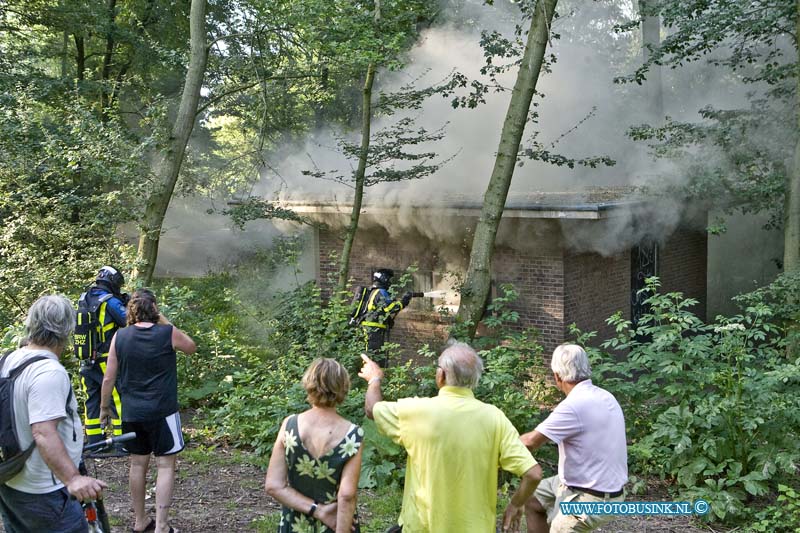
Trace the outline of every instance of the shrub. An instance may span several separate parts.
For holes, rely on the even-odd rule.
[[[215,424],[218,436],[238,445],[249,446],[265,458],[269,455],[282,420],[288,415],[308,408],[300,380],[305,369],[315,357],[334,357],[350,370],[353,388],[340,409],[342,415],[363,425],[366,432],[361,487],[372,487],[400,482],[404,474],[405,453],[403,449],[378,433],[371,421],[364,419],[363,410],[365,383],[355,376],[362,365],[359,356],[364,347],[360,329],[346,326],[349,315],[349,295],[335,295],[326,302],[319,288],[311,282],[279,296],[265,344],[269,352],[261,365],[250,365],[234,373],[229,388],[222,393],[218,406],[211,410],[209,419]],[[496,335],[481,340],[479,347],[486,364],[486,372],[476,393],[477,397],[504,410],[514,424],[521,430],[531,430],[538,411],[528,399],[526,389],[531,366],[541,368],[541,350],[533,331],[514,331],[508,327],[517,320],[516,314],[507,309],[507,303],[517,297],[512,288],[504,287],[504,297],[496,299],[492,309]],[[415,361],[397,365],[387,371],[383,391],[385,399],[393,399],[412,396],[431,396],[437,393],[434,380],[437,354],[426,345],[421,347]],[[386,345],[396,361],[398,345]],[[545,386],[543,379],[534,387],[538,390]]]
[[[601,347],[625,356],[619,357],[597,350],[590,350],[595,379],[619,399],[626,414],[630,442],[629,455],[633,470],[674,480],[682,498],[707,500],[717,519],[732,519],[746,515],[750,504],[770,491],[779,480],[795,475],[800,453],[797,443],[800,424],[800,359],[787,358],[781,331],[774,324],[774,309],[761,297],[753,296],[741,314],[730,318],[718,317],[714,323],[706,324],[689,310],[697,302],[678,293],[659,294],[659,281],[654,278],[647,285],[649,311],[636,326],[616,314],[608,320],[616,328],[617,336],[604,342]],[[585,343],[587,336],[579,335],[579,342]]]
[[[786,485],[780,484],[778,487],[778,495],[776,499],[776,503],[768,506],[757,514],[757,522],[746,528],[744,531],[778,533],[795,533],[800,530],[800,492],[796,489]]]

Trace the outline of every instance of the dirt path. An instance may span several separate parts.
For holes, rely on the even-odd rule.
[[[174,528],[182,532],[220,532],[257,531],[256,524],[260,518],[277,511],[280,507],[268,497],[263,489],[264,473],[260,467],[246,462],[246,456],[231,453],[225,450],[208,450],[190,445],[179,457],[171,521]],[[98,475],[111,485],[106,498],[106,508],[120,527],[114,530],[124,531],[133,525],[133,516],[129,500],[127,482],[128,476],[126,459],[109,459],[96,462]],[[151,463],[146,501],[149,514],[155,516],[155,496],[151,486],[156,472]]]
[[[222,448],[210,448],[197,443],[201,439],[192,437],[193,431],[185,427],[189,443],[179,457],[171,524],[179,532],[275,532],[278,519],[279,505],[266,495],[263,488],[264,470],[257,464],[254,455]],[[127,459],[123,458],[92,460],[89,465],[90,474],[102,479],[110,485],[104,500],[115,531],[128,531],[133,522],[127,484]],[[694,533],[709,532],[694,526],[688,517],[649,517],[634,516],[620,518],[597,531],[620,533]],[[400,504],[399,494],[394,499],[364,491],[359,496],[359,514],[362,518],[362,532],[367,533],[383,533],[397,512],[394,507]],[[146,499],[149,516],[154,516],[155,498],[151,487]],[[635,497],[639,500],[662,501],[666,499],[663,495]],[[148,476],[149,487],[155,477],[155,466],[151,460],[151,471]]]
[[[263,489],[264,471],[251,462],[251,456],[222,449],[212,450],[190,445],[179,458],[179,470],[176,483],[172,525],[182,532],[220,532],[275,531],[274,526],[269,528],[266,516],[279,511],[279,505],[266,495]],[[127,488],[127,467],[125,459],[106,459],[97,463],[98,474],[110,484],[111,488],[106,498],[106,505],[119,527],[114,530],[125,531],[132,523]],[[618,519],[597,531],[620,533],[706,533],[710,530],[695,527],[687,517],[668,518],[631,516]],[[359,513],[362,517],[370,516],[369,504],[372,496],[368,493],[360,496]],[[363,533],[383,533],[385,528],[362,528]],[[148,507],[154,515],[154,494],[148,493]],[[644,496],[636,499],[664,499]]]

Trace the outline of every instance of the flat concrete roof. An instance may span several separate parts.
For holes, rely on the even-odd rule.
[[[545,192],[509,194],[502,217],[513,218],[570,219],[598,220],[618,216],[629,210],[653,202],[632,194],[629,188],[594,190],[582,193]],[[424,199],[410,199],[408,204],[397,201],[390,203],[371,202],[369,193],[360,212],[365,215],[390,215],[399,209],[407,211],[425,211],[438,210],[449,216],[479,217],[482,209],[482,198],[443,193],[442,195],[430,194]],[[283,206],[299,214],[314,215],[349,215],[351,208],[351,199],[339,201],[291,200],[278,202]]]

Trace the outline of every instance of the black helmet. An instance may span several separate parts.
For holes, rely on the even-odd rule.
[[[393,270],[386,268],[382,268],[377,270],[373,273],[373,282],[379,287],[388,288],[394,275]]]
[[[115,267],[109,266],[103,266],[98,273],[96,279],[96,283],[106,284],[114,294],[119,294],[124,283],[124,277]]]

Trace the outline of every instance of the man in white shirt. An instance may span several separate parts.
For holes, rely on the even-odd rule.
[[[8,376],[10,372],[29,359],[39,356],[44,357],[28,365],[15,380],[13,401],[16,429],[20,446],[24,451],[34,442],[36,447],[20,472],[5,484],[0,485],[0,513],[7,533],[22,533],[36,531],[46,531],[64,533],[86,533],[88,526],[78,500],[98,498],[106,485],[102,481],[79,474],[78,469],[83,443],[83,430],[69,376],[59,360],[67,345],[75,325],[75,312],[69,300],[62,296],[51,295],[39,298],[31,307],[25,322],[29,344],[4,357],[1,376]]]
[[[590,531],[611,520],[613,516],[593,515],[563,515],[560,508],[560,502],[614,502],[624,500],[623,487],[627,480],[627,453],[624,416],[618,403],[611,393],[592,384],[588,358],[581,346],[567,344],[557,347],[553,354],[551,364],[556,386],[567,396],[548,417],[531,432],[521,435],[521,440],[533,452],[548,440],[557,443],[559,452],[558,475],[544,479],[526,505],[527,533],[558,533]]]

